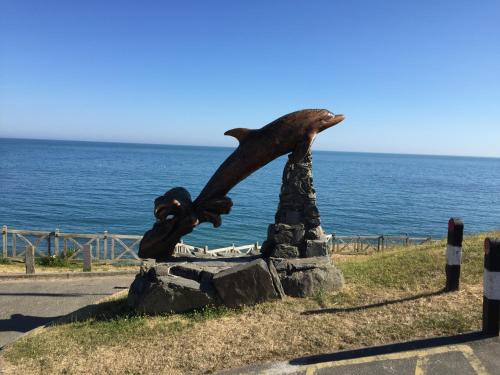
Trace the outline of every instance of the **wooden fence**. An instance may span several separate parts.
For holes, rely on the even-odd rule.
[[[12,229],[4,225],[2,229],[2,256],[19,258],[23,257],[27,247],[32,246],[36,256],[57,256],[63,254],[70,259],[81,259],[83,255],[83,249],[85,245],[90,245],[93,260],[140,260],[137,254],[140,241],[143,236],[135,235],[112,234],[105,231],[101,234],[93,234],[71,233],[61,232],[57,228],[54,232]],[[180,254],[195,253],[201,253],[214,255],[231,254],[246,254],[253,250],[260,250],[259,243],[240,246],[232,246],[210,250],[207,246],[203,247],[197,247],[181,242],[176,247],[175,251]]]
[[[60,232],[57,228],[54,232],[12,229],[4,225],[2,229],[2,257],[23,257],[27,246],[32,246],[36,256],[55,256],[63,254],[71,259],[82,259],[84,245],[90,245],[93,260],[140,260],[137,254],[140,241],[143,236],[133,235],[112,234],[105,231],[101,234],[89,234]],[[432,237],[388,236],[344,236],[328,235],[334,253],[347,254],[364,254],[381,251],[389,247],[399,245],[411,245],[424,243],[430,241]],[[257,252],[261,250],[258,243],[240,246],[233,245],[226,247],[214,249],[208,249],[208,247],[197,247],[180,242],[176,247],[176,253],[201,253],[214,255],[233,254],[247,254],[252,251]]]
[[[369,236],[365,235],[351,236],[334,236],[332,241],[333,243],[333,252],[341,254],[370,254],[370,253],[383,251],[388,248],[396,246],[403,246],[418,245],[426,243],[432,240],[431,236],[423,237],[412,237],[408,235],[400,236],[387,235]]]

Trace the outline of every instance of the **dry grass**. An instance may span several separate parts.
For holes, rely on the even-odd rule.
[[[444,242],[421,247],[401,249],[358,259],[344,259],[338,262],[345,275],[348,286],[340,293],[321,294],[309,299],[288,299],[235,310],[212,308],[189,314],[176,314],[153,317],[138,316],[127,310],[124,298],[106,302],[92,318],[67,324],[62,324],[44,329],[17,342],[6,350],[5,374],[73,373],[78,374],[130,374],[149,373],[172,374],[207,373],[252,363],[290,358],[339,350],[440,335],[449,335],[479,329],[481,317],[482,285],[482,241],[485,235],[469,237],[465,242],[461,292],[444,294],[439,292],[444,284]],[[487,234],[499,236],[499,232]]]
[[[36,265],[35,268],[36,273],[40,273],[55,272],[59,273],[62,272],[82,272],[82,264],[76,264],[68,267],[61,267],[51,266],[49,267],[40,265]],[[107,271],[134,270],[138,270],[140,266],[126,265],[116,265],[110,264],[98,263],[92,265],[92,271],[98,272]],[[13,273],[25,273],[25,267],[24,262],[12,261],[6,264],[0,264],[0,274]]]

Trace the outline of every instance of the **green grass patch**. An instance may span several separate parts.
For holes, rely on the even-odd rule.
[[[338,264],[344,275],[347,284],[352,284],[377,288],[393,288],[401,290],[411,290],[415,291],[442,288],[445,283],[445,255],[446,241],[442,240],[418,246],[408,247],[401,247],[358,259],[348,260]],[[472,284],[480,282],[483,276],[483,241],[486,236],[494,237],[499,235],[498,231],[466,237],[463,243],[463,254],[461,272],[461,282]]]
[[[4,257],[0,257],[0,264],[7,265],[13,264],[11,263],[13,262],[9,259]]]
[[[74,268],[78,268],[82,266],[75,261],[70,259],[76,251],[74,250],[68,250],[65,255],[64,253],[57,255],[47,256],[43,256],[35,259],[36,264],[41,266],[48,267],[55,267]]]

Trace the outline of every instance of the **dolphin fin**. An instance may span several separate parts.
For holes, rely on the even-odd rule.
[[[245,128],[235,128],[225,132],[224,135],[232,136],[238,140],[240,144],[244,142],[245,140],[254,130],[249,129]]]

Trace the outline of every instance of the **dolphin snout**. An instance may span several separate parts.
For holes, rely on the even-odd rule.
[[[336,115],[329,111],[325,110],[324,109],[324,114],[320,119],[322,124],[321,128],[320,132],[321,131],[337,124],[344,120],[344,115],[340,114]]]
[[[336,115],[329,111],[325,110],[326,113],[322,116],[321,120],[326,123],[328,123],[332,126],[337,124],[344,119],[344,115]]]

